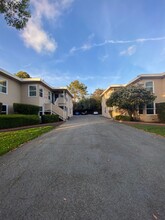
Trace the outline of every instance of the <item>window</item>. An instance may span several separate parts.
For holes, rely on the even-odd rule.
[[[42,97],[43,97],[43,89],[41,87],[39,90],[39,96]]]
[[[48,92],[48,99],[51,100],[51,92]]]
[[[146,82],[145,87],[147,90],[153,93],[153,82],[151,80],[150,82]]]
[[[7,105],[2,105],[1,115],[2,114],[7,114]]]
[[[151,104],[147,104],[146,107],[146,113],[149,114],[154,114],[154,103],[149,103]]]
[[[0,79],[0,92],[3,93],[7,93],[7,81],[2,79]]]
[[[31,97],[35,97],[37,93],[36,90],[36,86],[34,85],[30,85],[29,88],[29,96]]]
[[[139,106],[139,114],[143,114],[144,106],[145,105],[141,104]]]

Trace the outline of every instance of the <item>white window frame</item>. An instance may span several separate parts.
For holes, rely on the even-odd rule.
[[[48,100],[51,101],[52,94],[49,90],[48,93]]]
[[[153,102],[153,114],[148,114],[147,111],[147,105],[145,106],[146,114],[149,115],[155,115],[156,113],[156,104],[157,103]]]
[[[153,87],[152,85],[152,91],[153,89],[152,93],[154,93],[154,81],[147,81],[146,80],[145,85],[146,90],[147,88],[146,84],[150,82],[152,82]],[[150,91],[149,89],[148,91]]]
[[[28,97],[37,97],[37,85],[33,84],[29,85],[28,86]],[[35,86],[36,88],[36,95],[34,96],[30,96],[30,86]]]
[[[5,79],[0,77],[0,80],[2,80],[6,82],[6,92],[5,93],[0,91],[0,93],[4,94],[8,94],[8,80]],[[3,87],[3,86],[2,85],[2,87]]]
[[[8,105],[6,104],[2,104],[2,106],[6,106],[6,116],[8,113]],[[3,110],[2,112],[1,110],[1,114],[4,114]]]
[[[39,96],[40,98],[44,98],[44,91],[43,87],[39,87]],[[42,96],[40,96],[40,91],[42,88]]]

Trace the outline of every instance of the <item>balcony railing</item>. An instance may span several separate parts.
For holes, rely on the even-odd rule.
[[[45,112],[50,112],[51,114],[55,114],[59,115],[60,118],[65,121],[67,118],[67,116],[66,111],[65,111],[57,105],[55,104],[49,103],[44,105]]]

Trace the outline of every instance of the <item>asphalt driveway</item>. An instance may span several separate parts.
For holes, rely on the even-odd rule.
[[[141,131],[123,124],[117,123],[99,116],[94,116],[76,116],[56,129],[26,144],[20,148],[5,155],[0,158],[0,219],[5,220],[21,220],[26,219],[31,220],[35,219],[44,220],[71,220],[143,220],[161,220],[165,219],[165,138],[150,134]]]

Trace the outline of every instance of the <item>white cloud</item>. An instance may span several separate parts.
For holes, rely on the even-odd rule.
[[[136,47],[137,46],[133,45],[129,47],[125,50],[120,52],[120,55],[123,56],[132,56],[136,51]]]
[[[63,8],[61,9],[65,9],[69,8],[74,1],[75,0],[60,0],[59,3],[59,5]]]
[[[44,17],[48,20],[52,20],[56,23],[59,18],[62,14],[63,14],[65,10],[69,8],[74,0],[56,0],[52,1],[48,0],[31,0],[31,3],[34,9],[34,10],[31,17],[28,22],[26,28],[21,32],[21,36],[25,43],[27,47],[31,47],[32,48],[39,53],[44,52],[54,52],[57,48],[57,44],[55,40],[44,30],[42,25]]]
[[[138,43],[142,43],[152,41],[160,41],[165,40],[165,36],[161,37],[151,38],[141,38],[133,40],[104,40],[106,41],[99,43],[95,43],[89,45],[91,46],[87,48],[89,49],[87,50],[92,49],[96,47],[100,47],[105,46],[109,44],[123,44]],[[70,50],[70,54],[71,52],[72,54],[78,51],[84,51],[84,44],[83,46],[77,47],[73,46]]]
[[[81,48],[83,51],[90,50],[91,46],[89,43],[85,43],[87,44],[84,44]]]
[[[84,81],[93,80],[97,78],[95,76],[91,76],[89,75],[85,77],[85,76],[82,77],[78,75],[77,74],[76,79]]]
[[[31,2],[35,10],[33,16],[34,17],[39,20],[43,18],[41,17],[44,17],[48,19],[52,19],[56,16],[57,17],[59,16],[59,12],[57,11],[59,11],[56,4],[56,0],[55,3],[53,3],[48,0],[31,0]]]
[[[77,51],[85,51],[89,50],[94,47],[92,43],[91,43],[93,39],[95,36],[94,32],[93,34],[92,32],[87,38],[86,44],[85,42],[81,47],[75,47],[75,46],[70,49],[69,54],[73,54]]]
[[[85,51],[90,50],[93,46],[89,43],[85,43],[85,44],[78,48],[75,47],[75,46],[70,49],[69,53],[72,54],[73,54],[77,51]]]
[[[40,24],[36,23],[31,20],[30,20],[25,30],[23,31],[22,36],[24,40],[27,47],[31,47],[35,50],[40,53],[41,52],[45,51],[50,52],[54,52],[56,50],[57,46],[57,44],[54,39],[51,38],[42,28]]]

